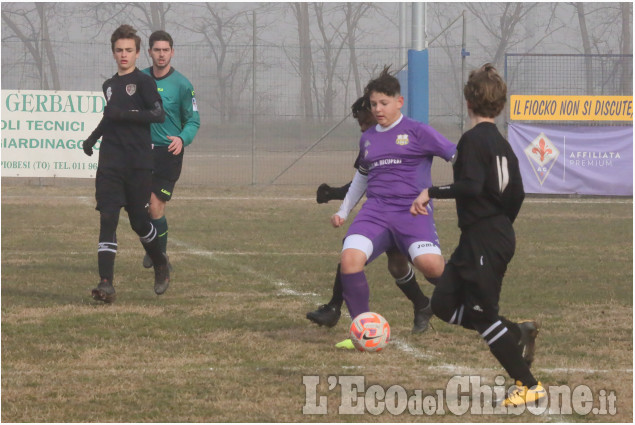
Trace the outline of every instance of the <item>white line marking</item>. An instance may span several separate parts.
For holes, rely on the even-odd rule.
[[[318,294],[298,292],[294,290],[287,284],[264,274],[241,263],[232,262],[234,266],[245,273],[263,278],[270,283],[282,288],[277,292],[281,295],[287,295],[298,296],[303,298],[320,296]],[[216,252],[198,248],[188,243],[171,238],[169,242],[184,249],[187,254],[202,256],[221,262],[220,255],[224,256],[222,260],[226,265],[227,261],[226,255],[242,255],[235,252]],[[535,370],[547,373],[632,373],[632,369],[604,369],[544,368]],[[428,365],[428,369],[449,371],[453,373],[478,373],[484,370],[498,371],[501,369],[482,368],[478,369],[450,364]],[[3,198],[74,199],[84,203],[95,200],[93,197],[83,196],[49,196],[27,195],[2,195]],[[435,357],[428,355],[399,339],[394,339],[390,341],[401,351],[412,355],[417,358],[435,359]],[[594,199],[561,199],[559,203],[605,203],[609,202],[626,204],[632,203],[632,199],[608,199],[604,200]],[[249,200],[287,200],[314,201],[314,198],[276,198],[246,197],[242,198],[226,197],[218,197],[202,198],[198,197],[189,199],[202,200],[206,199]],[[529,199],[524,202],[537,203],[557,203],[547,199]],[[301,252],[294,255],[307,255]],[[287,253],[280,253],[280,255],[290,255]],[[243,255],[253,255],[244,252]],[[452,200],[443,200],[447,202]]]
[[[282,197],[278,196],[274,197],[252,196],[175,196],[173,200],[196,201],[215,201],[219,200],[236,201],[286,201],[315,202],[315,197]],[[633,204],[633,198],[526,198],[523,203],[532,204]],[[2,194],[2,199],[16,199],[27,198],[61,200],[78,200],[94,202],[94,196],[66,195],[37,195],[31,194],[9,195]],[[434,202],[449,203],[453,203],[455,200],[447,199],[439,199]]]
[[[281,289],[278,290],[278,294],[296,296],[306,299],[308,297],[317,297],[321,295],[310,292],[300,292],[293,290],[290,284],[266,275],[241,263],[234,262],[234,265],[246,273],[257,276],[268,281]],[[474,368],[465,366],[442,363],[438,365],[431,365],[427,367],[429,370],[447,371],[453,374],[478,374],[484,371],[501,372],[501,368]],[[571,368],[543,368],[534,370],[546,373],[632,373],[632,369],[581,369]],[[421,358],[431,360],[439,359],[438,358],[412,346],[400,339],[393,338],[390,343],[401,351],[417,358]],[[188,243],[171,238],[169,243],[178,245],[185,250],[189,254],[202,256],[220,261],[213,251],[209,251],[195,247]],[[227,264],[227,258],[222,258],[223,263]]]

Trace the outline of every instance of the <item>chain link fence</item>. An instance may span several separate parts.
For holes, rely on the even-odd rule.
[[[349,50],[341,50],[337,66],[323,62],[324,54],[313,51],[312,76],[313,113],[308,115],[303,111],[300,96],[300,79],[296,64],[300,51],[299,46],[261,45],[225,45],[223,64],[216,55],[223,47],[198,44],[176,44],[172,65],[191,80],[194,86],[201,119],[201,127],[194,142],[187,150],[181,184],[199,185],[300,184],[314,185],[326,181],[336,185],[348,182],[354,171],[352,167],[358,148],[359,129],[354,119],[349,117],[350,105],[358,98],[358,91],[387,64],[395,71],[401,68],[398,48],[379,48],[372,46],[357,46],[355,53],[360,77],[357,85],[352,72]],[[457,141],[461,132],[461,45],[430,47],[430,124],[451,140]],[[102,83],[116,71],[109,43],[69,42],[52,41],[60,89],[100,91]],[[52,77],[42,78],[37,67],[20,42],[2,41],[2,89],[45,89],[52,86]],[[451,170],[443,164],[435,165],[433,171],[440,167],[439,181],[451,182]],[[137,66],[142,69],[152,64],[143,45]],[[332,86],[332,98],[326,100],[328,83]],[[330,82],[327,77],[329,65],[332,69]],[[327,104],[330,100],[332,108],[330,113]]]
[[[508,96],[515,95],[561,95],[574,96],[578,95],[593,96],[633,96],[633,55],[603,54],[586,55],[578,54],[507,54],[505,58],[505,77],[508,89]],[[592,126],[617,125],[625,125],[624,121],[572,121],[549,121],[549,124],[584,125]],[[509,101],[506,110],[506,117],[509,117]]]

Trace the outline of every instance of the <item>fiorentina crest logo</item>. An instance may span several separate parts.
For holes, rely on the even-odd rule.
[[[127,85],[126,86],[126,91],[129,96],[132,96],[136,91],[136,84],[129,84]]]
[[[560,153],[553,143],[546,137],[544,133],[540,133],[524,150],[525,153],[539,182],[542,185],[546,179],[555,163]]]

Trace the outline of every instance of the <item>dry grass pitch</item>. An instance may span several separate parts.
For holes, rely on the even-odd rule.
[[[169,253],[174,267],[172,286],[163,297],[153,295],[152,272],[141,268],[142,249],[123,214],[118,231],[119,250],[114,277],[119,299],[112,305],[97,305],[89,296],[98,279],[96,258],[98,215],[94,208],[92,182],[71,187],[2,185],[2,418],[3,422],[332,422],[631,422],[633,418],[633,299],[632,200],[527,200],[516,224],[518,247],[504,284],[500,311],[511,319],[536,318],[542,322],[534,370],[545,386],[589,386],[596,408],[601,392],[616,394],[616,414],[558,414],[549,409],[540,415],[454,414],[415,415],[410,412],[354,415],[337,414],[342,400],[340,386],[328,390],[328,376],[364,376],[366,387],[376,384],[386,389],[394,384],[429,396],[444,388],[457,375],[481,376],[487,385],[504,372],[476,334],[433,320],[434,329],[420,336],[410,336],[412,309],[387,273],[383,256],[368,268],[372,309],[384,315],[392,326],[393,340],[383,352],[375,355],[334,349],[334,344],[346,337],[349,318],[344,316],[334,329],[319,328],[305,320],[305,313],[328,300],[344,229],[332,229],[327,221],[338,205],[317,205],[314,200],[315,187],[179,188],[167,211],[170,225]],[[444,254],[449,255],[459,239],[453,203],[437,202],[436,219]],[[303,415],[306,398],[305,376],[320,376],[317,396],[327,396],[327,415]],[[431,287],[419,276],[425,292],[430,295]]]

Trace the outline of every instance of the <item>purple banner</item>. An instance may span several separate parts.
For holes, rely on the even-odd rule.
[[[508,139],[519,161],[525,192],[536,194],[572,194],[633,196],[633,126],[559,126],[516,124],[510,123],[508,127]]]

